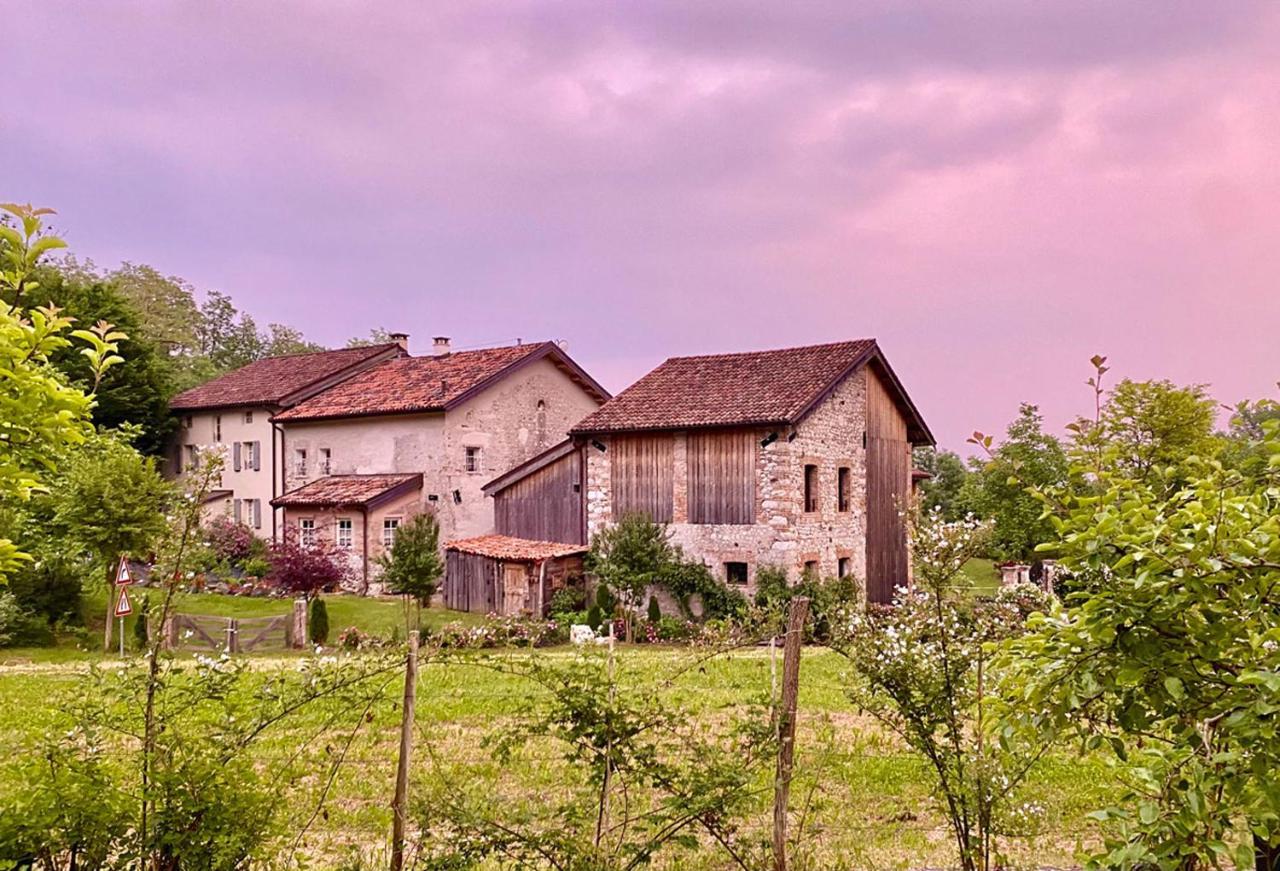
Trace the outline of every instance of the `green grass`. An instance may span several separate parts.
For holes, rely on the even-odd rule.
[[[961,580],[971,585],[973,593],[977,595],[992,595],[999,589],[1000,583],[999,575],[993,560],[975,558],[970,560],[963,566]]]
[[[806,867],[862,869],[948,867],[954,864],[943,819],[931,801],[928,772],[921,759],[856,711],[846,699],[847,661],[828,650],[810,649],[802,661],[794,804],[807,807]],[[544,802],[556,789],[568,763],[542,739],[499,765],[483,741],[496,727],[512,723],[541,692],[526,679],[493,667],[494,660],[478,654],[444,664],[425,663],[420,671],[413,776],[420,796],[434,789],[475,788],[523,805]],[[360,713],[318,703],[269,733],[253,752],[256,765],[269,773],[303,749],[314,774],[322,771],[332,749],[343,745],[355,722],[363,723],[307,844],[316,868],[332,868],[353,846],[372,856],[384,848],[391,821],[388,803],[393,789],[401,685],[394,679],[366,722]],[[681,671],[661,692],[670,704],[687,707],[694,722],[708,726],[747,709],[769,692],[771,665],[768,652],[757,648],[730,654],[687,668],[697,651],[623,646],[618,655],[623,684],[654,685]],[[1066,750],[1051,756],[1029,783],[1027,794],[1047,809],[1038,830],[1008,842],[1011,862],[1019,866],[1073,866],[1078,841],[1094,842],[1097,828],[1084,815],[1114,798],[1114,780],[1099,758],[1080,759]],[[77,692],[83,664],[65,663],[0,668],[0,759],[31,753],[41,736],[59,734],[68,727],[63,698]],[[292,785],[285,813],[293,820],[304,820],[314,808],[321,780],[313,775]],[[761,771],[761,794],[750,808],[744,829],[766,839],[770,822],[768,771]],[[707,871],[729,867],[711,850],[660,867]],[[562,650],[498,653],[491,657],[565,659],[573,653]],[[296,661],[257,659],[257,670],[280,667],[296,674]],[[4,782],[5,771],[0,761],[0,796],[19,785]]]

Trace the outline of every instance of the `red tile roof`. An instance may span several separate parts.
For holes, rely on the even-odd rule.
[[[383,496],[392,497],[402,490],[406,492],[422,487],[422,474],[406,474],[335,475],[316,480],[272,500],[271,505],[279,507],[328,507],[368,505]]]
[[[584,545],[571,544],[530,540],[494,534],[449,542],[444,546],[448,549],[499,559],[524,561],[548,559],[587,552],[589,548]]]
[[[455,352],[440,356],[404,357],[379,364],[275,416],[279,421],[321,420],[369,415],[415,413],[446,410],[514,368],[544,357],[550,357],[586,390],[604,401],[609,395],[552,342],[538,343]]]
[[[754,352],[670,358],[576,425],[571,432],[579,434],[733,425],[794,423],[814,403],[850,371],[877,351],[875,339],[861,339],[839,343]]]
[[[256,361],[177,395],[169,402],[172,410],[190,410],[244,406],[279,405],[296,393],[379,355],[384,355],[399,347],[393,343],[363,347],[272,357]]]

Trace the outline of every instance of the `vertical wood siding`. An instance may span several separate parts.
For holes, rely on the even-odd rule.
[[[691,431],[688,435],[688,518],[690,523],[709,524],[755,524],[757,433],[749,430],[726,431]]]
[[[521,480],[495,495],[495,528],[497,533],[520,538],[585,545],[585,499],[583,479],[583,452],[578,449]]]
[[[497,610],[497,595],[498,561],[487,557],[447,549],[446,554],[445,606],[450,609],[480,613],[489,613]]]
[[[867,390],[867,461],[866,538],[867,595],[869,603],[891,602],[894,587],[907,584],[908,566],[905,524],[900,516],[910,492],[911,449],[907,437],[907,424],[882,381],[869,366],[866,370]]]
[[[673,519],[673,489],[674,441],[671,433],[659,433],[652,435],[628,435],[612,437],[609,450],[611,467],[612,511],[614,521],[628,514],[637,513],[647,515],[653,522],[668,523]]]

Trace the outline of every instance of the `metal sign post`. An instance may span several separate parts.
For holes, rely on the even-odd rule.
[[[128,595],[128,589],[133,580],[128,569],[127,558],[122,557],[116,576],[116,589],[118,593],[114,613],[118,619],[119,639],[119,655],[123,658],[125,654],[124,623],[124,618],[132,613],[133,607]]]

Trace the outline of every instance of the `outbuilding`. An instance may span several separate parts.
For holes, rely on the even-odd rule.
[[[508,615],[528,613],[544,617],[554,592],[580,581],[583,574],[584,556],[588,549],[585,545],[531,540],[496,534],[453,541],[446,544],[446,579],[443,592],[445,607],[462,611]]]

